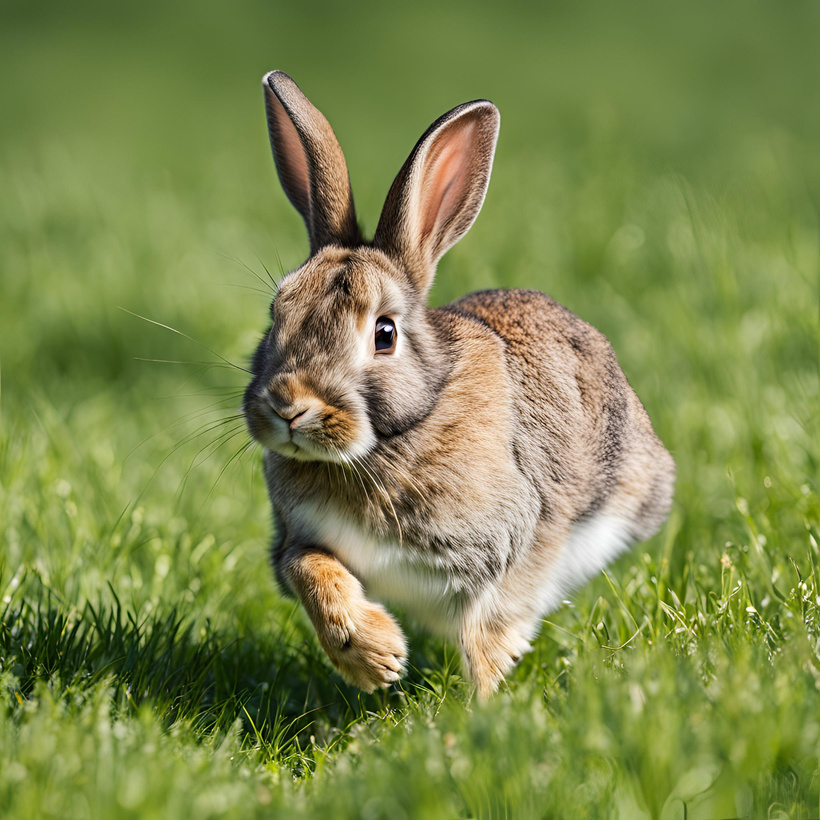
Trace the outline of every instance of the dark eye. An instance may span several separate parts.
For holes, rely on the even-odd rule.
[[[391,353],[395,350],[396,336],[396,327],[392,320],[386,317],[378,317],[375,328],[375,349],[376,353]]]

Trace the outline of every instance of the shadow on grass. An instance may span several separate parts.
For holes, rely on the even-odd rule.
[[[331,748],[345,739],[348,729],[369,714],[384,715],[407,703],[408,698],[440,697],[436,692],[460,680],[454,671],[456,664],[440,657],[442,646],[422,637],[413,656],[418,664],[443,669],[433,681],[413,667],[399,688],[367,695],[347,685],[331,669],[307,623],[296,613],[284,623],[266,625],[254,634],[227,635],[206,622],[200,627],[175,610],[138,615],[126,608],[112,591],[110,600],[68,611],[47,592],[34,603],[13,596],[0,613],[0,671],[11,673],[14,690],[12,707],[31,697],[41,681],[65,694],[79,696],[97,686],[109,686],[116,712],[130,713],[147,703],[167,728],[181,722],[190,725],[203,737],[233,730],[242,732],[249,746],[259,748],[266,757],[291,766],[298,775],[312,763],[311,747]]]

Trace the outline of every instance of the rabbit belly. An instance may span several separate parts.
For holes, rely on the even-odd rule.
[[[497,618],[499,603],[507,597],[496,584],[491,584],[470,604],[470,595],[453,572],[424,560],[407,545],[377,538],[330,505],[303,504],[296,515],[304,528],[317,543],[335,555],[363,585],[369,597],[377,601],[400,606],[417,622],[440,637],[457,639],[465,609],[477,605],[489,617]],[[526,558],[519,568],[527,573],[528,580],[520,591],[529,601],[519,601],[537,619],[558,608],[573,591],[596,575],[631,546],[635,539],[628,521],[611,514],[597,513],[575,524],[557,554],[540,569],[533,566],[526,570]]]
[[[555,560],[548,568],[540,599],[542,615],[554,610],[562,603],[566,596],[596,575],[630,547],[635,540],[630,525],[623,519],[607,513],[597,513],[575,524]]]
[[[334,554],[364,586],[368,596],[380,602],[398,605],[423,626],[443,637],[454,637],[458,629],[457,615],[461,600],[459,584],[452,574],[422,561],[411,549],[394,542],[378,539],[330,506],[303,505],[299,511],[299,518],[307,524],[320,545]]]

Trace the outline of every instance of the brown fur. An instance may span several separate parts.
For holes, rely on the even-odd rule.
[[[360,583],[331,555],[318,549],[287,552],[282,557],[283,577],[298,595],[314,625],[321,645],[345,680],[368,691],[398,680],[406,657],[406,641],[395,621],[382,607],[366,600]]]
[[[351,234],[355,220],[344,158],[326,121],[286,75],[274,71],[264,82],[274,155],[284,187],[309,226],[312,253],[306,264],[284,278],[272,308],[273,325],[256,352],[244,406],[250,432],[265,446],[265,473],[276,522],[273,559],[278,579],[301,600],[331,661],[348,681],[369,690],[396,680],[407,653],[398,625],[369,595],[401,603],[418,621],[459,643],[466,670],[482,697],[490,694],[529,645],[545,612],[628,543],[651,535],[664,521],[671,501],[674,468],[604,336],[548,297],[536,291],[487,291],[434,310],[424,306],[438,258],[468,230],[480,208],[489,178],[498,126],[498,111],[485,100],[458,107],[430,126],[391,187],[372,245]],[[396,352],[380,356],[373,344],[374,323],[378,316],[389,316],[397,331]]]

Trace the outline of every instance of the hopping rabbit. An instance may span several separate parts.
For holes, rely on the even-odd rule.
[[[264,448],[265,476],[276,522],[272,559],[279,582],[301,600],[332,663],[346,680],[367,691],[398,681],[408,656],[405,636],[382,602],[395,604],[431,631],[455,642],[481,698],[490,695],[529,646],[545,613],[636,541],[655,534],[670,511],[675,468],[604,336],[546,295],[533,290],[490,290],[432,309],[425,305],[439,258],[472,226],[486,194],[499,127],[499,111],[485,99],[457,106],[432,124],[416,145],[390,188],[373,240],[365,240],[358,227],[345,159],[331,127],[288,75],[276,70],[263,79],[270,139],[277,171],[286,195],[304,219],[310,239],[310,258],[283,279],[271,309],[272,323],[255,353],[243,407],[250,433]]]

